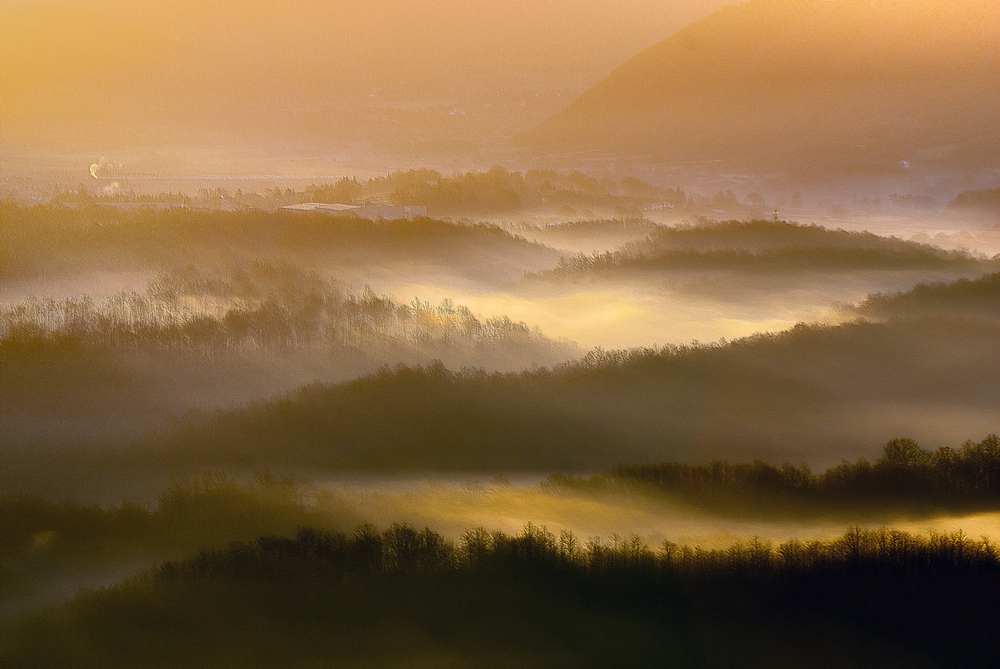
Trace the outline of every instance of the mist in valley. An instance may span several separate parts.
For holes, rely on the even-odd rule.
[[[934,452],[995,433],[998,368],[997,260],[986,246],[939,246],[927,241],[764,218],[715,221],[695,215],[680,221],[622,217],[563,222],[558,211],[521,213],[517,224],[500,217],[374,221],[278,211],[151,210],[60,204],[33,207],[5,206],[2,425],[4,517],[15,520],[4,557],[4,615],[9,619],[72,598],[78,587],[107,587],[156,564],[268,534],[290,536],[304,526],[348,534],[363,525],[426,527],[454,542],[476,527],[517,536],[525,526],[614,547],[632,537],[643,546],[677,545],[723,551],[740,542],[835,542],[852,525],[914,533],[988,535],[998,519],[989,502],[938,506],[917,495],[883,504],[782,498],[742,509],[708,497],[709,486],[682,493],[573,484],[617,466],[646,463],[785,462],[819,471],[846,459],[875,458],[884,443],[905,435]]]
[[[994,151],[995,90],[1000,90],[990,2],[777,0],[672,2],[360,2],[208,3],[0,2],[0,119],[0,638],[0,665],[63,666],[75,656],[105,666],[247,662],[316,664],[469,666],[647,666],[653,657],[683,666],[850,666],[863,657],[882,666],[990,665],[998,658],[987,633],[997,617],[967,602],[1000,587],[1000,446],[1000,168]]]

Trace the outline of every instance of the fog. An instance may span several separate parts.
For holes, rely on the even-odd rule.
[[[979,248],[954,249],[861,231],[774,220],[662,223],[633,219],[530,225],[430,219],[371,221],[286,212],[122,209],[111,205],[28,207],[7,204],[4,325],[6,448],[25,453],[38,443],[78,451],[73,442],[91,445],[98,460],[134,439],[155,437],[148,458],[215,467],[232,455],[284,467],[315,460],[332,467],[393,469],[501,467],[505,456],[527,468],[608,466],[628,459],[787,458],[819,465],[863,454],[875,444],[902,434],[939,446],[995,431],[991,316],[968,299],[991,300],[996,288],[980,279],[1000,270],[1000,262]],[[900,323],[885,298],[923,284],[951,283],[951,290]],[[413,393],[396,365],[407,365],[444,393],[469,386],[460,410]],[[370,426],[367,394],[411,408],[397,427]],[[308,399],[348,413],[342,433],[297,403],[328,388],[342,398]],[[287,439],[276,434],[283,409],[305,412],[320,432]],[[460,177],[471,189],[526,183],[535,178],[492,169],[488,175]],[[593,190],[591,198],[614,198],[615,183],[552,174],[549,183],[575,182]],[[528,373],[519,380],[446,375],[465,368]],[[582,365],[540,377],[535,370],[568,364],[593,348],[599,353]],[[483,426],[514,421],[524,443]],[[330,385],[373,374],[371,391]],[[477,454],[462,440],[486,438],[498,446]],[[437,433],[431,415],[455,424],[446,438]],[[598,379],[631,378],[628,390]],[[260,434],[286,442],[283,455]],[[634,347],[649,349],[634,355],[613,352]],[[188,434],[173,434],[183,415]],[[377,179],[351,188],[380,188]],[[614,367],[632,355],[628,370]]]
[[[417,161],[426,156],[498,154],[497,142],[549,116],[631,56],[728,1],[636,2],[623,6],[601,0],[536,3],[519,0],[500,2],[324,2],[244,3],[236,14],[228,3],[156,2],[129,3],[64,0],[51,3],[0,3],[1,59],[19,64],[3,72],[5,145],[25,151],[34,161],[57,162],[87,146],[114,152],[109,161],[128,164],[137,153],[163,173],[179,164],[198,173],[242,173],[268,164],[265,174],[330,174],[313,170],[345,155],[370,164],[372,153]]]
[[[610,541],[613,535],[623,537],[637,535],[650,545],[657,545],[666,539],[682,545],[721,548],[756,537],[778,543],[789,539],[824,540],[840,535],[851,518],[832,518],[800,520],[769,520],[718,516],[681,503],[627,495],[591,495],[509,483],[501,477],[500,483],[493,479],[394,481],[390,479],[374,486],[350,482],[324,485],[318,494],[321,499],[331,498],[356,515],[364,515],[380,526],[402,519],[416,527],[430,527],[457,540],[469,527],[483,527],[517,534],[528,522],[540,525],[555,533],[566,528],[583,537]],[[866,525],[873,527],[888,524],[910,532],[948,532],[960,528],[974,536],[995,534],[997,513],[912,519],[901,519],[891,514],[884,517],[867,519]]]
[[[991,2],[864,0],[488,1],[462,0],[226,2],[65,0],[0,2],[0,216],[0,664],[45,666],[34,642],[51,621],[69,621],[49,644],[69,649],[72,624],[104,630],[114,602],[132,602],[140,623],[186,599],[240,582],[249,611],[310,610],[297,579],[305,574],[363,608],[360,636],[402,640],[398,656],[357,648],[357,666],[477,664],[484,661],[474,624],[507,630],[515,609],[548,611],[568,629],[628,630],[636,641],[604,642],[590,661],[651,647],[642,638],[679,639],[678,665],[733,666],[739,659],[779,657],[806,667],[856,621],[827,613],[867,611],[863,598],[837,604],[829,593],[854,593],[865,578],[895,589],[883,599],[931,621],[952,610],[947,586],[972,575],[1000,593],[996,545],[968,539],[996,532],[1000,489],[1000,171],[991,125],[1000,81]],[[462,590],[472,627],[447,641],[405,616],[420,594]],[[862,657],[936,666],[947,651],[915,644],[911,657],[881,618],[840,664]],[[541,625],[518,666],[554,666],[576,657],[559,625]],[[185,634],[154,624],[135,638],[177,649],[176,664],[197,663]],[[229,591],[201,619],[207,639],[228,625]],[[811,606],[771,602],[798,591],[815,593],[818,632],[801,623]],[[432,556],[416,571],[386,566],[410,550]],[[500,589],[516,594],[489,615],[474,607]],[[900,593],[945,592],[933,613]],[[233,641],[213,661],[245,664]],[[481,573],[473,543],[499,561]],[[259,588],[287,602],[260,608]],[[342,659],[321,648],[302,664]],[[730,591],[734,614],[715,614]],[[704,649],[733,647],[729,661]]]
[[[438,359],[453,368],[476,367],[504,371],[557,364],[579,356],[580,350],[570,342],[556,342],[520,323],[501,318],[479,319],[466,307],[444,298],[432,305],[416,297],[407,306],[367,289],[355,295],[342,284],[287,264],[260,263],[202,272],[191,268],[158,276],[141,291],[121,291],[96,302],[89,294],[60,300],[29,298],[0,309],[6,377],[2,396],[6,419],[1,432],[8,443],[44,440],[82,440],[135,438],[194,409],[206,411],[284,393],[310,383],[344,381],[387,365],[428,363]]]

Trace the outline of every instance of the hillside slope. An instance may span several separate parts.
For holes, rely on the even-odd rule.
[[[341,385],[313,385],[279,399],[193,421],[153,446],[148,461],[223,462],[238,457],[257,466],[306,466],[383,470],[430,469],[438,471],[588,469],[635,461],[674,459],[682,461],[756,457],[828,465],[843,457],[866,456],[869,446],[903,434],[933,447],[995,431],[1000,372],[997,323],[988,321],[917,319],[886,324],[852,323],[836,326],[800,326],[781,334],[756,336],[723,345],[593,353],[574,365],[513,375],[492,375],[468,370],[455,374],[438,365],[423,369],[399,368]]]
[[[694,0],[616,4],[600,0],[506,0],[499,2],[456,0],[372,0],[263,2],[254,0],[235,5],[227,0],[57,0],[45,3],[0,3],[0,121],[5,123],[5,143],[45,141],[72,145],[90,141],[147,147],[160,144],[287,139],[363,139],[372,126],[387,132],[397,125],[427,126],[429,115],[450,121],[449,132],[459,135],[469,120],[462,114],[447,115],[460,104],[491,107],[505,123],[532,112],[532,124],[566,103],[561,92],[575,95],[642,48],[732,0]],[[512,101],[500,95],[516,95],[529,88],[527,95]],[[539,103],[539,94],[553,99]]]
[[[519,137],[522,144],[550,149],[587,149],[656,154],[667,160],[721,160],[743,165],[824,162],[888,169],[902,163],[963,161],[963,165],[995,165],[1000,151],[995,111],[1000,105],[1000,6],[988,1],[894,0],[757,0],[724,8],[631,59],[557,115]]]

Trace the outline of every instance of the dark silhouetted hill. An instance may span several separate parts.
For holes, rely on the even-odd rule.
[[[777,546],[757,539],[717,551],[665,543],[655,552],[637,537],[608,544],[593,539],[583,544],[566,530],[559,537],[530,523],[519,536],[473,528],[457,544],[431,531],[397,523],[384,530],[362,524],[352,534],[301,529],[294,538],[267,536],[165,564],[119,586],[81,594],[71,602],[0,628],[0,662],[12,667],[102,666],[110,669],[173,666],[363,666],[674,667],[877,666],[881,667],[994,666],[999,658],[994,640],[997,608],[973,604],[1000,595],[1000,568],[995,544],[959,533],[916,536],[893,530],[852,530],[830,541],[789,541]]]

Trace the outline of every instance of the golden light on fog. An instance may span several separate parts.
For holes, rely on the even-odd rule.
[[[7,666],[645,666],[1000,666],[995,634],[1000,614],[976,603],[1000,597],[998,527],[1000,354],[1000,3],[989,0],[262,0],[0,0],[0,665]]]

